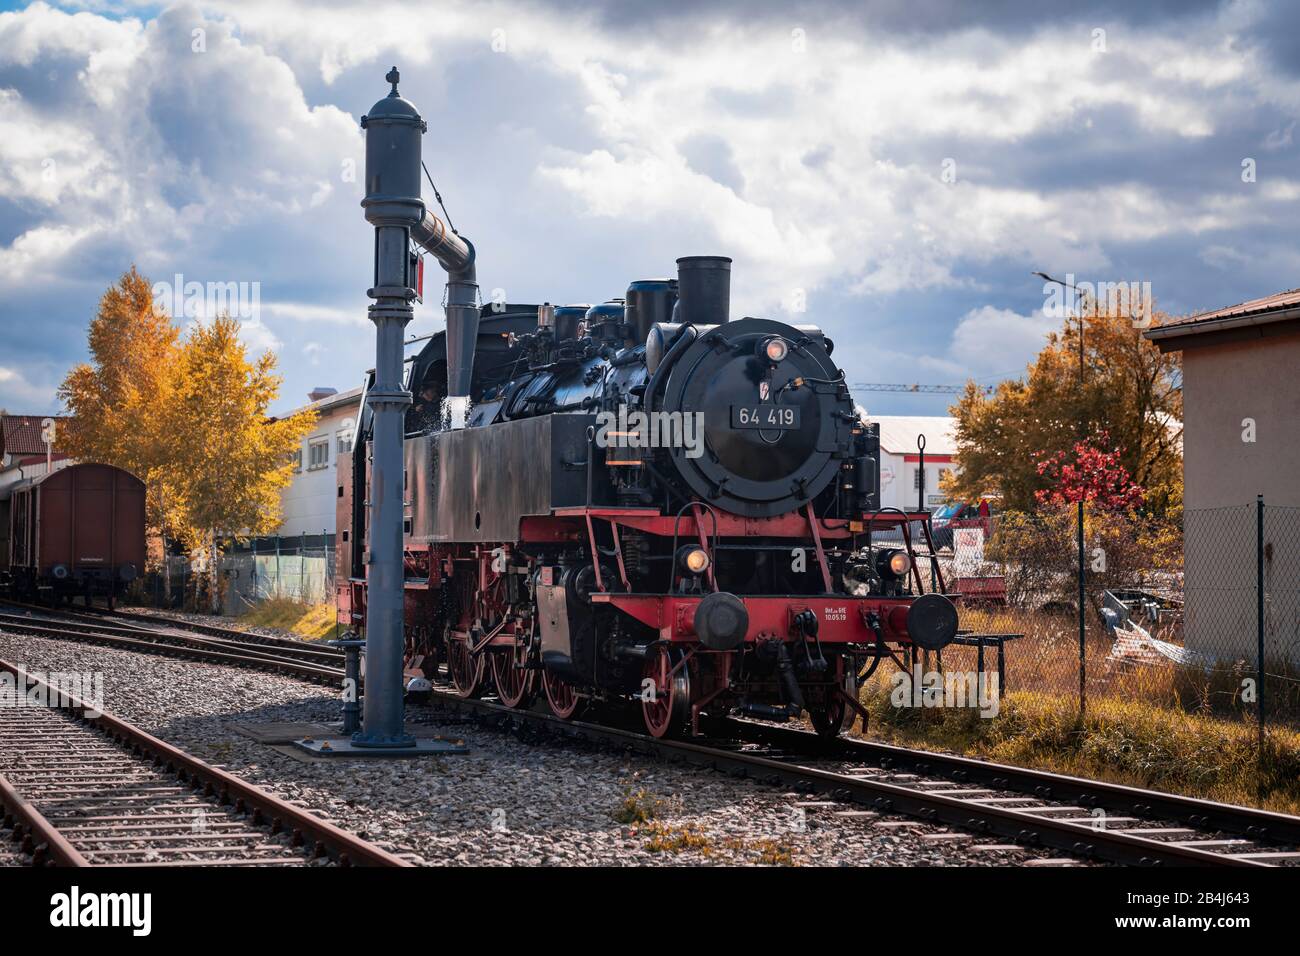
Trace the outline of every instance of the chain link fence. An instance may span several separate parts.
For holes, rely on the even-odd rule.
[[[226,584],[225,605],[226,613],[238,613],[268,598],[288,599],[301,604],[332,604],[334,599],[335,552],[333,534],[322,533],[318,535],[278,536],[258,538],[226,553],[223,558],[222,571]]]
[[[1203,738],[1205,748],[1236,746],[1264,754],[1272,730],[1293,749],[1300,726],[1300,508],[1259,501],[1234,507],[1185,511],[1181,525],[1164,524],[1090,507],[970,519],[936,533],[936,557],[917,556],[927,588],[941,576],[947,591],[960,594],[960,638],[941,652],[893,661],[881,667],[863,693],[889,732],[902,725],[911,734],[959,750],[966,739],[939,716],[918,706],[903,714],[882,704],[907,669],[913,682],[934,673],[937,690],[973,675],[994,705],[981,715],[1012,712],[1019,734],[1045,733],[1044,725],[1081,727],[1087,718],[1144,726],[1156,740],[1165,729],[1189,729]],[[1011,732],[980,729],[984,743]],[[913,536],[925,551],[923,528],[916,527]]]
[[[334,534],[323,533],[315,535],[268,536],[228,544],[221,553],[219,582],[222,592],[221,608],[224,615],[237,615],[268,598],[286,599],[303,604],[332,604],[334,600],[335,555]],[[136,599],[153,606],[207,611],[210,606],[207,596],[208,581],[205,569],[183,556],[168,557],[170,573],[170,599],[166,578],[161,571],[152,571],[141,579]]]
[[[961,593],[962,630],[985,638],[985,650],[1003,649],[1006,684],[1001,688],[1070,702],[1085,712],[1089,701],[1115,697],[1175,708],[1188,713],[1211,713],[1300,727],[1300,508],[1271,506],[1262,501],[1245,506],[1185,511],[1181,528],[1147,524],[1126,515],[1084,508],[1081,555],[1078,510],[987,519],[953,530],[952,544],[939,546],[936,562],[949,591]],[[944,668],[976,666],[979,647],[975,645],[944,649]]]

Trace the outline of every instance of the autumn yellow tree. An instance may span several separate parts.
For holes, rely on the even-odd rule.
[[[951,411],[955,418],[959,468],[950,475],[944,489],[955,498],[972,500],[991,493],[1000,494],[1008,510],[1033,511],[1036,493],[1046,488],[1050,478],[1039,471],[1039,463],[1070,451],[1076,441],[1106,433],[1109,447],[1119,448],[1119,461],[1145,493],[1146,507],[1160,516],[1181,508],[1181,436],[1182,402],[1180,360],[1176,353],[1163,354],[1147,340],[1128,314],[1085,306],[1083,369],[1079,363],[1079,318],[1068,317],[1060,331],[1053,334],[1021,380],[1003,382],[988,396],[971,383]]]
[[[145,482],[147,490],[147,521],[152,535],[165,535],[161,475],[171,455],[163,423],[178,353],[178,332],[167,315],[155,306],[150,282],[133,267],[102,295],[96,314],[89,325],[88,343],[92,361],[77,365],[68,373],[58,393],[70,417],[59,426],[58,447],[75,459],[109,464],[127,470]]]
[[[275,355],[269,351],[251,360],[239,338],[240,323],[224,314],[210,323],[195,326],[184,340],[172,375],[171,394],[163,424],[171,438],[170,455],[164,478],[167,518],[190,550],[205,555],[208,572],[208,594],[215,610],[219,605],[218,572],[219,544],[224,538],[271,533],[281,523],[280,492],[293,476],[290,456],[315,422],[315,413],[303,413],[284,419],[269,419],[268,408],[277,395],[281,379],[275,372]]]

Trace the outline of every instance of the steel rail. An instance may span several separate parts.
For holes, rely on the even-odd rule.
[[[343,668],[333,668],[250,649],[234,651],[183,643],[168,642],[165,638],[175,636],[151,634],[132,637],[103,633],[86,626],[58,626],[60,622],[38,623],[26,620],[0,622],[0,629],[45,638],[71,640],[133,651],[193,659],[203,662],[272,670],[308,681],[329,683],[343,680]]]
[[[550,714],[513,709],[490,701],[469,699],[435,688],[434,697],[445,711],[490,715],[492,722],[517,727],[527,725],[543,728],[558,736],[611,744],[631,751],[660,756],[772,785],[786,785],[809,793],[822,794],[884,812],[894,812],[979,833],[1007,837],[1024,844],[1055,848],[1077,856],[1130,865],[1188,865],[1254,867],[1268,864],[1201,849],[995,806],[853,775],[687,741],[659,739],[618,728],[581,721],[564,721]],[[998,768],[1010,772],[1005,789],[1014,790],[1016,768]],[[928,753],[908,751],[918,758],[929,757]],[[1042,779],[1042,772],[1033,771],[1034,779]],[[1148,791],[1138,791],[1138,795],[1155,796]]]
[[[4,776],[0,774],[0,805],[11,819],[5,821],[13,829],[23,851],[32,857],[33,865],[40,866],[49,864],[73,867],[91,866],[89,862]]]
[[[1183,822],[1202,829],[1221,830],[1273,841],[1300,844],[1300,817],[1266,810],[1057,773],[1013,766],[979,759],[914,749],[858,738],[822,739],[812,732],[737,720],[728,722],[728,729],[747,740],[795,748],[845,759],[868,759],[908,768],[919,773],[940,772],[960,782],[982,782],[997,788],[1020,790],[1045,799],[1064,800]]]
[[[181,620],[161,615],[150,615],[90,606],[73,608],[51,607],[3,599],[0,603],[33,611],[93,621],[116,619],[123,626],[145,627],[150,630],[169,629],[192,632],[242,643],[251,643],[290,647],[302,645],[310,648],[310,642],[278,636],[257,634],[253,632]]]
[[[59,693],[77,719],[98,730],[126,752],[151,758],[193,790],[199,790],[223,807],[233,806],[236,812],[250,817],[254,826],[268,826],[273,834],[289,831],[293,847],[305,847],[304,855],[310,859],[326,853],[342,865],[411,867],[411,863],[265,791],[221,769],[212,766],[112,714],[90,708],[83,701],[32,676],[21,667],[0,659],[0,670],[11,674],[26,687],[41,687],[48,693]],[[26,827],[42,862],[76,866],[89,865],[87,858],[9,782],[0,776],[0,798],[9,813]]]
[[[287,658],[326,665],[344,663],[344,654],[332,648],[321,649],[309,647],[272,647],[256,642],[246,642],[209,637],[163,629],[153,629],[130,626],[118,626],[72,618],[37,618],[0,612],[0,626],[11,626],[18,628],[29,626],[56,628],[73,628],[78,631],[90,630],[99,635],[143,640],[147,639],[221,651],[244,650],[252,654],[280,659]]]

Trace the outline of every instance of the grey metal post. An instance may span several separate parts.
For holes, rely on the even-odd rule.
[[[366,133],[365,216],[375,229],[374,285],[367,293],[374,301],[368,313],[376,328],[376,378],[366,398],[373,414],[366,622],[366,665],[363,728],[353,739],[354,745],[368,747],[407,747],[414,741],[404,730],[403,669],[404,650],[402,532],[404,505],[403,445],[404,413],[412,398],[402,384],[405,327],[413,317],[412,301],[416,294],[410,271],[410,231],[425,215],[420,195],[421,137],[426,127],[414,106],[399,96],[397,86],[400,76],[395,66],[386,77],[393,89],[361,121]]]
[[[1086,620],[1085,616],[1086,582],[1084,527],[1084,503],[1081,497],[1077,505],[1077,550],[1078,572],[1078,606],[1079,644],[1078,648],[1079,664],[1079,716],[1083,718],[1086,708]]]
[[[925,510],[925,502],[926,478],[924,469],[925,467],[925,455],[926,439],[924,434],[920,434],[917,439],[918,451],[918,512]]]
[[[1256,583],[1257,639],[1257,751],[1262,770],[1263,749],[1265,738],[1265,644],[1264,537],[1265,524],[1264,519],[1264,500],[1262,494],[1257,496],[1256,507],[1256,565],[1257,579]]]

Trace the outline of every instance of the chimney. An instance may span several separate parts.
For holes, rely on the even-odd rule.
[[[314,403],[334,395],[338,394],[337,388],[318,386],[311,391],[308,395],[309,401]]]
[[[731,258],[719,256],[689,256],[677,259],[678,271],[677,305],[680,321],[692,323],[697,326],[723,324],[729,322],[729,293]]]

